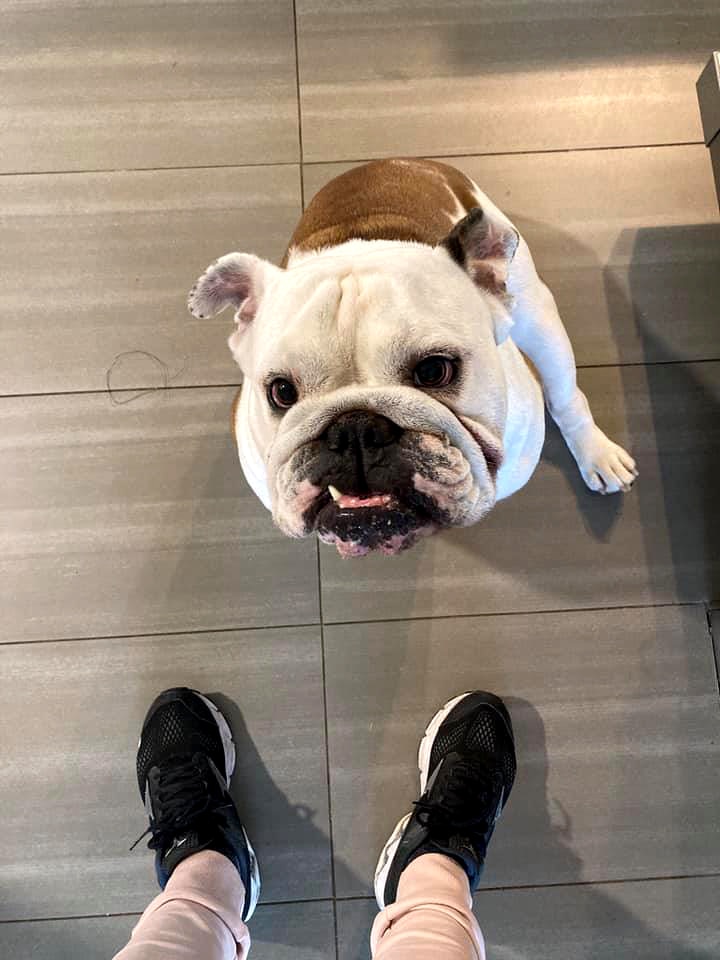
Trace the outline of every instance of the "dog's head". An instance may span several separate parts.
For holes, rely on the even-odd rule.
[[[356,240],[324,251],[293,256],[285,270],[249,254],[228,253],[209,268],[190,293],[189,308],[196,317],[205,318],[233,305],[237,327],[228,344],[245,377],[236,418],[236,438],[247,478],[285,533],[299,538],[315,531],[347,557],[375,550],[393,554],[440,528],[473,524],[494,506],[506,413],[506,390],[498,348],[511,326],[504,280],[518,241],[514,230],[489,222],[478,208],[467,215],[438,247],[407,243]]]

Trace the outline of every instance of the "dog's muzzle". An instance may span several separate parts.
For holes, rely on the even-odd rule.
[[[419,537],[430,534],[441,525],[446,525],[448,519],[432,497],[417,489],[414,479],[416,472],[414,442],[409,433],[387,418],[369,411],[348,411],[334,420],[316,442],[311,473],[311,483],[322,491],[304,513],[306,530],[316,530],[323,541],[335,544],[342,556],[359,556],[374,550],[394,554],[412,545]]]

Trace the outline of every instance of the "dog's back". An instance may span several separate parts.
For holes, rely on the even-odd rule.
[[[389,159],[375,161],[352,169],[332,180],[315,195],[298,224],[290,241],[283,265],[296,253],[336,246],[352,239],[410,241],[435,246],[447,236],[452,226],[478,204],[477,189],[471,180],[455,168],[433,161],[409,159]]]

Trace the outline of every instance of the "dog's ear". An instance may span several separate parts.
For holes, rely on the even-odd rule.
[[[238,334],[243,332],[256,316],[265,289],[273,274],[281,272],[280,268],[251,254],[233,252],[222,257],[209,267],[193,287],[188,297],[188,309],[197,319],[205,319],[213,316],[230,306],[235,308],[235,321],[238,326]]]
[[[510,265],[517,250],[519,239],[517,232],[509,226],[492,221],[479,206],[471,209],[465,217],[456,224],[441,244],[455,261],[467,272],[476,285],[495,295],[509,307],[512,301],[507,291],[507,279]],[[496,340],[499,344],[506,338],[513,323],[508,314],[504,323],[496,323]]]

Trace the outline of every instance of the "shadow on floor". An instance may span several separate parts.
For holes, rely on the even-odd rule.
[[[628,273],[630,304],[645,356],[656,361],[643,368],[650,400],[655,449],[666,507],[663,537],[668,537],[678,600],[716,602],[720,596],[720,507],[717,496],[717,467],[720,450],[720,378],[717,363],[680,363],[671,341],[653,313],[644,308],[651,279],[647,271],[659,269],[652,256],[664,248],[686,251],[693,261],[691,274],[686,262],[674,262],[667,267],[663,281],[670,309],[682,323],[682,304],[696,324],[700,308],[713,325],[717,323],[720,299],[720,223],[639,229],[629,238],[621,234],[616,245],[621,248],[633,240],[632,257]],[[658,547],[656,505],[644,499],[640,491],[641,514],[648,556]],[[623,300],[613,274],[606,271],[606,294],[609,305]],[[630,370],[620,371],[630,390]],[[720,358],[720,331],[714,356]],[[629,425],[632,434],[634,426],[632,414]],[[677,274],[675,284],[672,275],[673,267]]]
[[[720,225],[703,224],[621,231],[606,266],[573,238],[539,223],[534,229],[555,250],[565,250],[570,261],[602,276],[606,305],[598,314],[617,350],[620,379],[625,399],[627,445],[640,464],[640,478],[631,495],[638,501],[649,589],[653,602],[717,602],[720,598],[720,509],[716,494],[716,467],[720,450],[720,364],[704,360],[720,357],[720,333],[715,352],[708,347],[717,322],[720,299]],[[624,496],[601,497],[587,489],[557,428],[547,416],[547,435],[541,459],[561,472],[587,532],[600,544],[609,540],[615,526],[623,520]],[[449,533],[472,558],[486,555],[481,521],[477,528]],[[517,568],[517,552],[494,544],[491,566],[512,572]],[[588,393],[601,427],[607,427],[597,409],[603,399]],[[533,222],[518,216],[519,228],[533,234]],[[529,579],[545,574],[528,566],[523,572]],[[515,509],[514,498],[498,507],[498,511]],[[621,363],[626,355],[642,357],[642,362]],[[568,325],[571,339],[579,318],[571,317]],[[659,474],[659,483],[642,482],[651,473]],[[572,583],[563,584],[564,595],[569,599]],[[579,383],[593,375],[580,369]]]
[[[328,844],[328,838],[313,821],[314,811],[305,806],[291,804],[271,778],[246,727],[241,711],[237,704],[225,695],[213,692],[210,696],[227,719],[233,733],[237,754],[237,764],[230,790],[242,816],[244,799],[247,810],[247,791],[262,799],[262,808],[250,811],[254,817],[260,816],[273,825],[273,843],[279,847],[295,853],[297,870],[303,872],[305,862],[304,850],[316,852],[318,848]],[[322,951],[327,943],[326,931],[319,927],[307,928],[293,930],[291,939],[284,938],[285,945],[300,949]],[[358,882],[349,866],[336,860],[335,871],[339,882],[341,872],[345,882]],[[252,822],[249,816],[246,821],[248,832],[252,837]],[[265,929],[265,935],[272,943],[272,930]],[[262,872],[262,848],[257,851]]]
[[[436,26],[436,31],[447,47],[447,57],[452,64],[476,71],[479,76],[514,70],[521,71],[578,67],[586,69],[602,69],[603,62],[636,64],[661,58],[682,61],[697,60],[699,72],[707,58],[707,39],[720,29],[720,17],[715,9],[697,10],[692,2],[682,13],[671,13],[665,8],[654,9],[646,0],[627,0],[621,8],[595,0],[578,5],[552,2],[531,9],[522,3],[468,5],[466,16],[446,27],[441,19]]]
[[[656,960],[661,957],[688,960],[713,960],[715,951],[689,945],[681,940],[669,941],[665,934],[653,929],[612,896],[616,885],[588,885],[582,871],[583,864],[572,845],[572,820],[559,801],[548,792],[549,767],[544,724],[538,710],[526,700],[508,697],[507,701],[514,723],[518,747],[518,783],[522,782],[523,802],[544,852],[545,863],[552,864],[553,873],[568,876],[566,888],[573,897],[581,889],[581,915],[574,917],[573,929],[566,936],[562,929],[554,927],[553,919],[545,917],[536,925],[521,913],[530,893],[527,889],[495,891],[480,889],[475,896],[475,911],[483,927],[490,960],[529,960],[533,955],[550,956],[555,946],[580,949],[573,956],[607,958],[632,956],[632,960]],[[340,960],[369,960],[369,930],[375,911],[374,903],[368,900],[338,902]],[[502,825],[490,848],[488,860],[492,870],[493,846],[503,842]],[[543,887],[535,888],[536,895],[542,895]],[[584,884],[570,893],[574,883]],[[577,945],[582,935],[585,939],[582,948]],[[698,934],[695,930],[688,929],[688,936]],[[558,904],[563,895],[559,889]],[[497,913],[491,912],[494,903]]]

